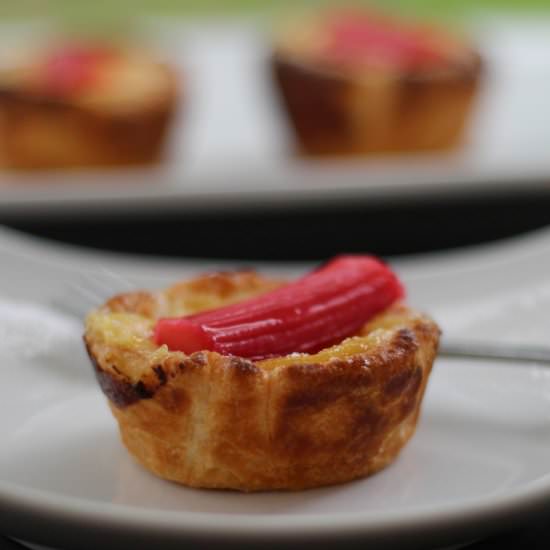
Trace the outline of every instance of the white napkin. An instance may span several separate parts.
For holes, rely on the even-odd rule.
[[[82,322],[72,317],[57,311],[50,307],[29,302],[11,300],[0,297],[0,357],[12,358],[16,357],[24,359],[55,358],[63,359],[76,353],[80,354],[82,350],[82,335],[83,329]]]

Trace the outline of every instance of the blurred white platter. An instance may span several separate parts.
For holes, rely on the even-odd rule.
[[[362,201],[386,203],[423,201],[427,199],[550,192],[550,109],[546,108],[550,90],[550,19],[484,19],[479,19],[473,27],[474,36],[487,63],[487,76],[463,147],[452,154],[384,156],[352,160],[305,160],[293,155],[292,136],[274,90],[266,62],[269,51],[268,38],[262,27],[250,22],[205,22],[185,25],[161,20],[146,23],[146,37],[166,52],[168,59],[181,68],[189,99],[176,122],[165,162],[155,168],[21,174],[0,172],[0,215],[5,218],[70,213],[140,212],[216,210],[284,207],[291,205],[311,206]],[[20,37],[24,32],[12,27],[10,37]]]
[[[438,359],[427,392],[418,432],[394,464],[371,478],[337,486],[294,493],[239,494],[232,492],[192,490],[156,479],[133,462],[122,447],[113,418],[95,381],[80,340],[81,323],[51,308],[51,302],[67,295],[70,282],[95,269],[107,268],[135,284],[155,286],[207,267],[195,262],[160,261],[87,252],[28,238],[0,228],[0,332],[0,358],[3,392],[0,402],[0,533],[51,546],[92,549],[104,546],[121,548],[243,547],[260,543],[343,544],[401,549],[461,543],[505,528],[550,505],[550,372],[539,366]],[[546,274],[550,268],[550,231],[495,245],[395,262],[409,290],[410,300],[435,316],[447,333],[546,344],[550,295]],[[297,272],[303,267],[275,264],[270,271]]]

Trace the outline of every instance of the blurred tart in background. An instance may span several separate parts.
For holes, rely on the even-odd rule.
[[[481,56],[463,40],[433,26],[414,24],[383,14],[367,11],[348,10],[323,14],[306,22],[302,20],[284,29],[275,41],[272,68],[302,153],[313,155],[338,155],[450,149],[461,141],[479,84],[482,68]]]
[[[170,67],[156,60],[146,52],[112,45],[85,43],[51,46],[15,62],[0,73],[0,165],[17,169],[52,169],[74,167],[147,164],[159,160],[175,110],[178,97],[177,75]]]

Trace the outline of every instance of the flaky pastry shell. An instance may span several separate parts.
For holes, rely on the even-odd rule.
[[[157,476],[193,487],[236,489],[244,491],[283,489],[295,490],[339,483],[369,475],[390,464],[415,431],[422,399],[437,350],[440,332],[434,321],[404,305],[395,305],[365,325],[357,335],[315,355],[297,354],[257,362],[207,351],[187,355],[156,346],[150,338],[157,317],[185,314],[234,302],[271,289],[281,283],[250,272],[207,274],[159,292],[135,292],[116,296],[88,316],[84,338],[98,380],[119,426],[123,443],[138,462]]]

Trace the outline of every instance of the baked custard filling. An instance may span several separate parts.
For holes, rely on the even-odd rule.
[[[91,43],[87,44],[73,43],[75,44],[60,44],[26,56],[1,71],[2,85],[8,89],[18,90],[30,96],[49,98],[93,109],[113,108],[123,111],[130,111],[166,100],[167,89],[171,88],[171,77],[164,65],[158,62],[147,52],[106,44]]]
[[[200,292],[190,300],[181,300],[175,304],[166,293],[160,293],[154,300],[155,307],[142,311],[114,310],[108,305],[88,315],[86,330],[88,336],[104,354],[102,360],[108,364],[110,350],[116,350],[118,363],[121,355],[131,359],[123,363],[131,366],[130,378],[135,381],[147,370],[172,356],[187,356],[198,351],[208,351],[252,359],[260,367],[268,370],[291,364],[324,363],[335,357],[343,359],[367,352],[387,337],[387,333],[376,319],[391,306],[397,311],[395,304],[404,296],[403,286],[393,272],[378,259],[368,256],[341,256],[296,281],[287,284],[271,283],[272,289],[256,294],[252,288],[248,294],[241,292],[236,301],[232,292],[230,303],[220,294],[210,293],[208,300],[200,300]],[[399,315],[396,315],[392,324],[399,325]]]
[[[296,22],[288,28],[280,42],[278,49],[294,57],[330,67],[353,71],[374,70],[384,73],[419,72],[437,70],[450,64],[461,63],[471,57],[471,51],[465,41],[432,25],[402,19],[372,10],[351,9],[329,11],[313,18],[308,22]]]

